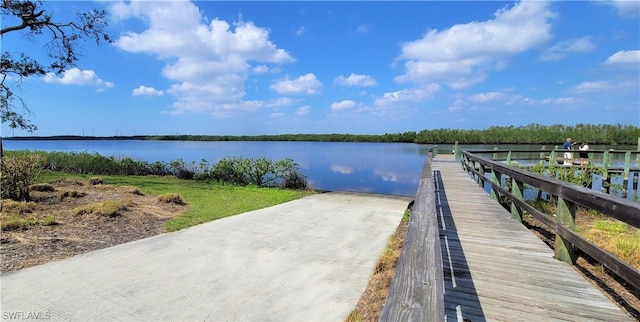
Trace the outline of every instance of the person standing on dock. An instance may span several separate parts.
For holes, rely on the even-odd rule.
[[[563,157],[564,157],[564,161],[563,165],[571,165],[573,157],[572,152],[568,151],[573,149],[573,145],[572,140],[571,138],[567,138],[563,145],[563,149],[565,150]]]
[[[589,146],[586,141],[582,141],[582,143],[579,148],[580,152],[579,154],[580,156],[580,162],[581,166],[584,166],[588,164],[588,152],[585,152],[589,150]]]

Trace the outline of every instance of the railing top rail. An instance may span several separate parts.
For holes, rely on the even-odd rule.
[[[431,163],[432,154],[429,153],[425,162],[414,205],[411,213],[410,222],[395,273],[389,289],[389,293],[381,314],[380,321],[443,321],[445,316],[444,299],[444,277],[442,265],[442,258],[439,235],[439,228],[436,215],[434,179]]]
[[[551,149],[546,148],[544,149],[505,149],[500,148],[496,149],[465,149],[465,151],[476,153],[505,153],[509,152],[528,153],[553,152],[551,151],[564,152],[580,152],[580,150],[576,148],[577,149],[567,150],[558,148],[558,149],[551,148]],[[590,149],[586,152],[593,153],[601,153],[608,152],[611,154],[624,154],[629,151],[632,154],[640,154],[640,151],[636,150],[623,150],[601,149]]]
[[[462,155],[472,161],[477,162],[494,170],[522,182],[538,188],[547,192],[585,207],[590,208],[626,223],[640,229],[640,205],[632,201],[582,187],[553,178],[545,177],[541,175],[517,168],[476,155],[468,151],[462,151]]]

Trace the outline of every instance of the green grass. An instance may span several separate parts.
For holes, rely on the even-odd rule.
[[[594,223],[593,229],[595,229],[611,233],[625,233],[627,230],[627,225],[624,223],[615,221],[605,220],[596,220]]]
[[[187,210],[179,216],[171,219],[166,224],[166,231],[175,231],[199,224],[253,210],[259,209],[297,199],[315,193],[311,191],[291,190],[276,188],[243,187],[227,185],[220,185],[196,181],[178,179],[171,177],[143,176],[101,176],[105,184],[121,186],[132,186],[136,187],[145,194],[160,195],[179,194],[187,204]],[[61,173],[46,171],[39,177],[38,182],[49,182],[63,177],[73,179],[89,180],[93,176]]]

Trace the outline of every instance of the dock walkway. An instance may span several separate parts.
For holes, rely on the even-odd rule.
[[[553,258],[553,251],[542,241],[518,221],[511,219],[510,213],[503,208],[469,177],[459,162],[448,156],[436,156],[432,164],[436,186],[436,205],[439,218],[445,289],[445,312],[447,321],[635,321],[568,264]]]

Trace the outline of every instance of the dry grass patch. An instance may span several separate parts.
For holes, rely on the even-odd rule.
[[[66,198],[80,198],[86,196],[86,193],[73,190],[74,191],[63,191],[59,193],[59,199],[62,200]]]
[[[71,213],[75,216],[92,215],[107,217],[118,217],[122,215],[122,211],[126,210],[133,205],[133,200],[107,200],[91,204],[79,206],[73,209]]]
[[[47,192],[54,192],[56,191],[53,185],[44,183],[45,184],[34,184],[29,187],[30,189],[30,191]]]
[[[103,184],[103,179],[99,177],[93,177],[89,179],[89,184],[92,185],[99,185]]]
[[[16,214],[10,214],[2,213],[0,216],[0,227],[2,231],[25,230],[31,227],[41,225],[39,226],[44,226],[57,225],[58,223],[53,215],[41,216],[34,215],[24,216]]]
[[[158,196],[157,199],[159,202],[173,204],[182,205],[186,205],[186,203],[180,194],[164,194]]]
[[[358,322],[379,321],[383,306],[388,296],[388,291],[395,273],[395,269],[402,250],[407,228],[409,223],[407,220],[402,220],[395,232],[390,239],[384,252],[376,264],[375,269],[367,287],[358,302],[356,307],[347,318],[345,322]]]
[[[0,203],[2,212],[3,213],[24,214],[33,213],[43,208],[38,204],[34,202],[19,201],[15,201],[7,199],[2,199]]]

